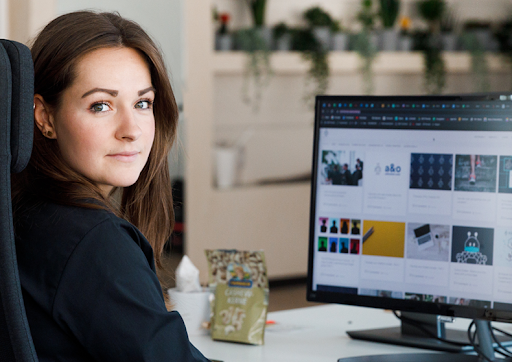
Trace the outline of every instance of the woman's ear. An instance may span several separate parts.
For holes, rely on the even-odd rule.
[[[53,139],[57,138],[54,125],[54,118],[50,108],[48,104],[44,100],[42,96],[38,94],[34,94],[34,117],[36,125],[41,132],[46,138]]]

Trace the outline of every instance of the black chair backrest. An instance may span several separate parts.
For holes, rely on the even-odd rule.
[[[38,361],[32,340],[23,302],[18,270],[14,237],[11,198],[11,172],[19,172],[23,170],[29,161],[32,149],[33,131],[33,111],[34,77],[32,58],[29,49],[22,44],[12,41],[0,39],[0,361],[4,362],[34,362]]]

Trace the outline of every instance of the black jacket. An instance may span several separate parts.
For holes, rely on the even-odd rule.
[[[167,312],[158,280],[156,276],[152,249],[145,237],[131,224],[107,211],[58,205],[46,203],[35,208],[16,213],[16,241],[21,283],[29,323],[36,350],[40,361],[156,361],[161,362],[208,361],[189,341],[183,321],[177,312]]]

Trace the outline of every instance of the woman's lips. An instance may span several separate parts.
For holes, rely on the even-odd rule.
[[[132,152],[122,152],[114,154],[109,154],[108,157],[110,157],[122,162],[133,162],[137,157],[139,153],[138,151],[134,151]]]

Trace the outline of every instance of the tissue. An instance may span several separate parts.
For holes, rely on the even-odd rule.
[[[186,293],[191,292],[200,292],[202,291],[199,280],[199,271],[194,265],[191,261],[189,257],[185,255],[180,262],[176,270],[176,287],[177,291]]]

